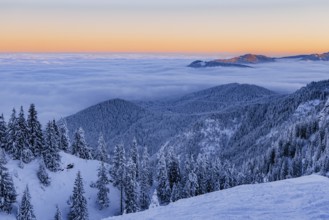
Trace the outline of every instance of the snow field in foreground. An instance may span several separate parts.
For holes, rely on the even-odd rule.
[[[318,175],[311,175],[298,178],[268,183],[253,185],[244,185],[187,199],[180,200],[167,206],[159,207],[142,212],[127,215],[107,218],[103,220],[200,220],[214,220],[223,219],[227,220],[234,219],[255,219],[260,220],[277,219],[294,219],[298,220],[309,219],[329,219],[329,179]]]

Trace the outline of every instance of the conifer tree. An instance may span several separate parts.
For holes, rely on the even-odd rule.
[[[151,201],[149,208],[151,209],[159,206],[160,205],[159,202],[157,192],[157,191],[156,189],[153,193]]]
[[[55,172],[59,169],[60,165],[60,161],[61,161],[59,153],[59,147],[58,145],[59,143],[56,136],[56,132],[54,127],[54,123],[50,120],[47,124],[45,134],[45,143],[44,147],[43,152],[42,151],[45,166],[51,171]]]
[[[213,176],[212,174],[213,179],[212,183],[213,185],[212,187],[214,191],[219,191],[217,190],[223,189],[223,181],[222,166],[220,161],[217,157],[217,159],[215,159],[212,165],[212,170]]]
[[[125,209],[126,213],[132,213],[137,211],[138,210],[137,191],[136,172],[136,165],[130,157],[127,163],[126,173],[125,186],[125,193],[126,197],[125,204]]]
[[[7,164],[8,161],[7,160],[5,150],[2,148],[0,148],[0,163]]]
[[[157,177],[158,184],[157,187],[157,194],[159,198],[160,205],[167,204],[170,202],[171,192],[169,183],[168,178],[168,174],[166,166],[166,160],[165,156],[163,152],[160,152],[159,161],[158,160]]]
[[[109,196],[108,198],[109,189],[107,186],[107,185],[109,181],[106,174],[106,169],[104,163],[102,162],[100,167],[98,171],[98,178],[97,183],[96,185],[98,190],[97,197],[97,203],[99,207],[100,210],[109,207]]]
[[[139,199],[140,209],[142,210],[147,210],[150,204],[150,197],[149,193],[150,189],[150,179],[149,181],[150,176],[149,157],[147,150],[147,147],[144,147],[143,155],[142,157],[140,171],[140,177],[139,175],[140,181],[140,188]]]
[[[167,154],[167,162],[168,178],[170,186],[171,190],[172,189],[174,184],[178,185],[177,184],[181,181],[181,174],[179,165],[179,161],[177,157],[174,152],[173,147],[170,147]]]
[[[12,178],[9,173],[7,168],[4,165],[4,161],[2,160],[0,160],[0,211],[10,213],[12,209],[12,204],[16,202],[16,198],[17,196],[16,192]]]
[[[198,193],[196,194],[204,194],[212,191],[212,179],[211,168],[207,155],[203,154],[199,154],[197,160],[196,172],[198,180]]]
[[[37,173],[38,178],[41,184],[45,186],[49,186],[51,182],[51,180],[47,172],[43,161],[41,161],[39,167],[39,169]]]
[[[3,114],[1,114],[0,117],[0,149],[6,149],[7,143],[7,136],[6,138],[7,132],[6,134],[7,130],[7,126],[5,121],[4,118]]]
[[[34,157],[29,144],[29,135],[26,120],[24,115],[24,111],[22,106],[21,108],[17,119],[17,125],[16,123],[17,128],[16,139],[16,148],[17,150],[13,157],[16,159],[22,159],[23,163],[27,163],[31,162]]]
[[[55,120],[53,119],[52,121],[54,132],[56,143],[58,147],[59,150],[60,148],[60,133],[59,128]]]
[[[26,188],[23,194],[23,195],[19,209],[18,215],[17,216],[17,220],[36,220],[36,215],[35,217],[33,206],[31,202],[31,195],[30,195],[28,186],[26,186]]]
[[[138,181],[139,177],[139,161],[138,148],[137,148],[138,146],[136,138],[134,136],[132,143],[132,145],[130,151],[130,156],[132,159],[133,163],[135,163],[137,172],[136,173],[136,178]]]
[[[7,143],[5,149],[14,159],[18,159],[20,158],[16,158],[17,152],[18,151],[17,146],[17,140],[16,142],[17,136],[17,129],[18,131],[17,124],[17,119],[15,107],[12,111],[11,117],[10,118],[8,124],[6,135],[6,139]]]
[[[62,214],[57,204],[56,208],[56,212],[54,218],[54,220],[62,220]]]
[[[194,165],[195,163],[192,155],[191,158],[187,158],[185,162],[185,173],[186,177],[184,191],[184,197],[189,198],[187,197],[192,197],[197,195],[198,184],[198,180],[197,176],[195,172],[195,168]]]
[[[88,220],[89,217],[88,216],[87,201],[85,197],[84,196],[85,190],[84,192],[83,180],[79,171],[75,180],[72,198],[72,203],[68,217],[69,220]]]
[[[72,144],[72,154],[83,159],[92,159],[91,153],[89,148],[85,139],[84,130],[81,128],[80,128],[75,132],[74,139],[74,140]]]
[[[108,154],[106,149],[106,145],[103,135],[100,133],[98,141],[98,146],[96,154],[96,159],[102,162],[108,162]]]
[[[31,148],[31,150],[34,156],[37,157],[41,155],[43,147],[43,135],[40,122],[38,120],[37,112],[34,104],[31,104],[29,110],[28,118],[27,120],[27,124],[29,140],[29,144]]]
[[[111,176],[113,181],[113,184],[114,186],[119,188],[120,192],[120,209],[122,215],[123,213],[123,202],[124,196],[125,176],[125,171],[126,173],[125,166],[125,153],[124,146],[122,145],[116,145],[114,151],[113,159],[112,163],[112,167],[110,171]]]
[[[65,120],[63,119],[62,118],[59,122],[58,129],[59,127],[60,140],[59,149],[64,151],[65,152],[70,152],[70,140],[67,125]]]
[[[175,202],[180,199],[181,199],[181,188],[179,187],[180,183],[179,182],[177,186],[176,183],[174,183],[171,194],[171,202]]]

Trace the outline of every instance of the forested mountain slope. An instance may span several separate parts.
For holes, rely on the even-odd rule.
[[[245,158],[246,154],[253,157],[264,153],[284,131],[286,127],[304,119],[309,114],[318,114],[324,106],[329,93],[329,81],[313,82],[292,94],[282,95],[254,85],[236,84],[229,84],[216,87],[183,96],[178,98],[149,102],[131,102],[120,100],[112,100],[99,104],[65,119],[71,134],[81,125],[86,131],[86,139],[94,147],[101,131],[104,135],[111,152],[116,144],[123,142],[127,148],[135,136],[140,146],[147,145],[152,155],[165,146],[173,146],[177,152],[183,155],[187,153],[197,154],[201,152],[207,152],[229,158],[237,163],[241,163]],[[296,111],[304,105],[312,105],[297,116]]]

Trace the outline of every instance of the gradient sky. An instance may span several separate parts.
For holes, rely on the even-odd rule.
[[[163,1],[159,0],[0,0],[0,52],[206,52],[229,52],[236,53],[249,52],[271,54],[287,54],[316,52],[320,53],[329,51],[329,0],[323,0],[167,0]]]

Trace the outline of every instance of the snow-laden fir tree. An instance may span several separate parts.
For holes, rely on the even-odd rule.
[[[159,202],[157,193],[157,189],[156,191],[155,189],[152,195],[151,202],[149,208],[150,209],[158,207],[160,205]]]
[[[125,171],[126,173],[125,166],[125,152],[124,147],[121,143],[120,145],[116,145],[114,151],[112,163],[112,168],[111,166],[110,173],[113,181],[113,185],[119,189],[120,191],[120,210],[122,215],[123,213],[123,201],[124,197],[125,177]]]
[[[217,191],[223,189],[223,184],[224,180],[221,162],[217,157],[213,162],[212,165],[212,177],[213,181],[212,182],[213,186],[212,187],[214,191]]]
[[[58,126],[60,138],[59,148],[65,152],[70,152],[70,140],[67,125],[65,120],[63,119],[61,119],[58,124]]]
[[[29,144],[31,148],[31,150],[34,156],[36,157],[41,155],[43,147],[43,135],[41,125],[38,119],[37,112],[34,104],[31,104],[29,110],[29,112],[27,120],[27,124],[29,140]]]
[[[72,204],[70,208],[70,211],[68,215],[68,219],[71,220],[88,220],[89,217],[88,216],[87,201],[84,195],[85,191],[84,192],[83,180],[79,171],[75,180],[73,192],[73,194],[71,198],[72,200]]]
[[[3,148],[0,148],[0,163],[7,164],[8,161],[7,158],[5,151]]]
[[[199,154],[197,158],[196,172],[198,179],[198,193],[196,194],[204,194],[212,191],[212,174],[211,165],[207,155],[205,154]]]
[[[107,175],[107,171],[103,162],[102,162],[100,167],[98,170],[98,179],[96,184],[98,191],[97,195],[97,199],[96,201],[99,208],[101,210],[105,208],[109,207],[109,199],[108,192],[109,194],[109,189],[107,186],[107,185],[109,181]]]
[[[174,183],[171,194],[171,202],[175,202],[182,198],[181,191],[182,190],[180,186],[182,184],[178,183],[176,186],[176,183]]]
[[[92,159],[91,152],[89,148],[85,139],[84,130],[80,127],[75,133],[74,135],[74,139],[72,145],[72,154],[83,159]]]
[[[198,180],[197,176],[195,172],[195,162],[193,158],[193,156],[190,157],[185,160],[185,172],[184,172],[186,177],[185,181],[184,192],[184,197],[187,198],[192,197],[197,195],[198,184]]]
[[[12,178],[9,173],[7,168],[5,167],[4,162],[3,160],[0,160],[0,211],[10,213],[12,209],[12,205],[16,202],[16,198],[17,196],[16,192]]]
[[[49,186],[51,182],[51,180],[46,170],[46,168],[44,164],[44,161],[41,161],[39,167],[37,174],[39,180],[41,184],[45,186]]]
[[[16,148],[17,150],[13,157],[16,159],[22,159],[23,163],[28,163],[32,161],[34,157],[32,150],[31,152],[31,147],[29,143],[29,134],[27,125],[24,113],[23,107],[21,107],[17,120],[17,125],[16,123],[17,128],[16,139]]]
[[[103,162],[108,162],[108,154],[106,148],[107,148],[106,145],[104,138],[102,133],[100,133],[98,141],[98,145],[96,153],[96,155],[95,159],[96,159]]]
[[[125,212],[128,213],[132,213],[137,211],[138,209],[138,202],[136,174],[136,165],[133,161],[132,158],[129,158],[126,168],[125,190],[125,197],[126,195],[125,204]]]
[[[0,117],[0,148],[2,149],[6,149],[7,141],[7,136],[6,138],[7,132],[6,134],[7,130],[7,126],[5,121],[4,118],[3,114],[1,114]]]
[[[161,151],[159,157],[158,165],[157,170],[157,196],[158,194],[160,204],[163,205],[167,204],[170,202],[171,192],[168,178],[168,174],[166,166],[166,160],[165,155],[163,151]]]
[[[6,139],[7,143],[5,149],[14,159],[18,159],[20,158],[16,158],[17,152],[18,151],[17,146],[17,142],[16,140],[18,127],[17,129],[17,119],[15,107],[12,111],[11,117],[10,118],[8,122],[7,130],[6,134]]]
[[[174,184],[178,185],[177,184],[181,181],[181,174],[179,164],[179,160],[174,151],[173,147],[171,147],[168,149],[167,156],[167,163],[168,179],[171,190],[172,189]]]
[[[54,218],[54,220],[62,220],[62,214],[57,204],[56,206],[56,212]]]
[[[26,186],[26,188],[23,194],[23,195],[19,209],[18,215],[17,216],[17,220],[36,220],[36,215],[35,217],[33,206],[31,201],[31,197],[28,186]]]
[[[140,172],[140,177],[139,175],[140,183],[139,203],[139,205],[141,210],[147,210],[150,204],[150,179],[149,181],[150,175],[149,155],[148,153],[146,145],[143,150],[143,153],[141,161]]]
[[[136,178],[138,181],[139,177],[139,162],[138,147],[137,140],[134,136],[132,143],[132,145],[130,151],[130,156],[132,159],[133,163],[135,163],[137,172],[136,173]]]
[[[52,122],[54,130],[54,132],[57,143],[58,148],[60,149],[60,133],[59,128],[55,120],[53,118]]]
[[[58,171],[60,164],[61,159],[59,153],[59,144],[54,126],[54,123],[50,120],[47,124],[44,137],[45,137],[45,143],[44,148],[42,153],[43,157],[44,163],[47,169],[54,172]]]

